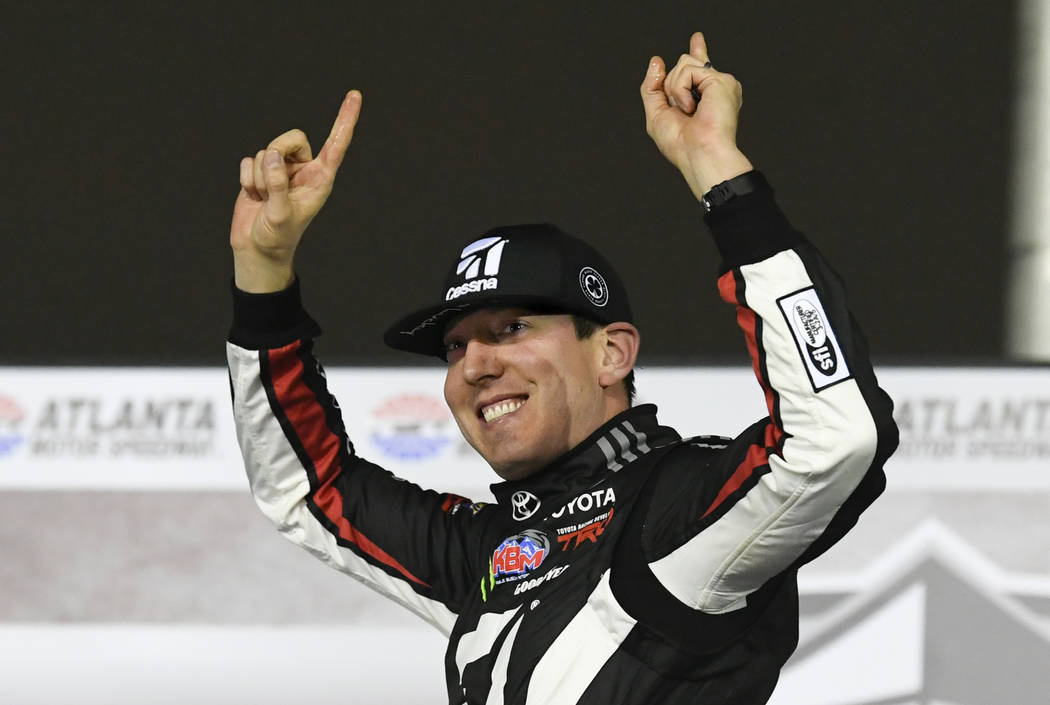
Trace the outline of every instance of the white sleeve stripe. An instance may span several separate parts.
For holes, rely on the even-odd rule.
[[[815,391],[794,341],[794,336],[776,301],[779,293],[797,291],[814,286],[798,254],[786,250],[760,263],[741,267],[747,304],[762,320],[760,350],[764,355],[769,384],[779,398],[778,411],[785,436],[780,456],[769,456],[769,471],[717,521],[665,557],[650,564],[653,573],[676,598],[692,608],[713,613],[727,612],[742,606],[744,598],[797,559],[825,530],[828,524],[865,475],[875,455],[877,439],[874,419],[854,379]]]
[[[305,499],[310,490],[307,473],[270,406],[261,378],[260,353],[227,343],[227,354],[233,389],[234,409],[238,439],[253,496],[262,513],[276,525],[281,534],[332,567],[356,579],[406,607],[448,635],[455,621],[455,615],[444,603],[417,594],[405,580],[399,579],[372,565],[352,551],[339,545],[336,538],[310,512]]]

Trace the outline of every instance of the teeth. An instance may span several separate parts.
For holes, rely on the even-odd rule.
[[[486,422],[491,422],[503,416],[515,411],[523,405],[524,400],[510,400],[501,402],[483,408],[482,413]]]

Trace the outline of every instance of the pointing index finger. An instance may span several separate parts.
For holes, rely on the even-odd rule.
[[[692,34],[690,40],[690,55],[703,63],[708,61],[709,57],[705,39],[703,33],[698,31]]]
[[[350,144],[355,126],[359,116],[362,103],[362,94],[356,90],[351,90],[344,99],[330,133],[317,157],[325,167],[333,170],[338,169]]]

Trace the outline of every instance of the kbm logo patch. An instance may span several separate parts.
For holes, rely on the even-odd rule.
[[[851,377],[836,337],[829,324],[829,320],[813,287],[809,287],[776,300],[795,340],[808,375],[816,392]]]
[[[550,544],[546,535],[540,530],[530,529],[506,539],[494,550],[492,558],[492,575],[500,582],[499,578],[503,576],[515,580],[540,567],[549,552]]]
[[[496,289],[498,285],[498,276],[503,250],[508,240],[499,236],[492,236],[475,241],[462,250],[456,272],[463,275],[466,283],[447,289],[445,300],[450,301],[466,294],[486,290]],[[478,278],[482,273],[485,278]]]

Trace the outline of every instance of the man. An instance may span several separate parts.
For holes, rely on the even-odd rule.
[[[639,338],[622,283],[609,263],[589,246],[545,224],[498,228],[456,250],[452,268],[435,304],[392,325],[385,338],[391,346],[447,359],[445,397],[463,435],[505,481],[492,487],[498,502],[487,506],[405,483],[356,455],[310,346],[319,329],[301,307],[292,261],[299,238],[328,195],[360,110],[361,94],[349,92],[327,142],[315,160],[302,132],[287,132],[243,164],[231,235],[235,264],[235,315],[228,352],[238,433],[254,497],[283,533],[324,561],[406,606],[450,636],[445,667],[450,703],[667,703],[750,704],[766,702],[797,639],[797,569],[836,542],[885,486],[881,466],[897,444],[889,399],[876,385],[863,338],[850,317],[840,282],[814,248],[783,219],[767,183],[735,145],[741,88],[734,78],[713,68],[700,33],[669,74],[654,56],[641,87],[649,134],[709,211],[705,218],[725,260],[718,291],[736,310],[770,414],[732,440],[703,437],[686,440],[657,422],[655,406],[630,407]]]

